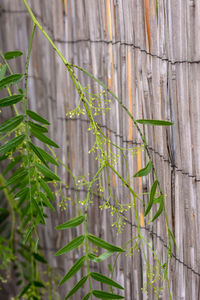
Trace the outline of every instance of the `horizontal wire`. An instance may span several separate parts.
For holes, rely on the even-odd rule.
[[[74,40],[63,40],[55,37],[53,33],[53,30],[44,22],[43,18],[32,10],[35,16],[42,22],[42,26],[46,28],[52,35],[52,38],[54,42],[68,44],[72,44],[84,42],[95,43],[102,43],[115,45],[118,44],[124,46],[130,46],[135,49],[136,49],[145,54],[154,58],[156,58],[169,63],[173,65],[178,64],[185,64],[183,63],[192,64],[199,64],[200,60],[191,60],[181,59],[175,60],[156,54],[150,52],[131,42],[107,40],[102,39],[96,40],[89,38]],[[0,9],[0,15],[3,13],[27,13],[27,11],[25,10],[12,10]]]

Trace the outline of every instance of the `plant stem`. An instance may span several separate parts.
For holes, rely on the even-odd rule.
[[[31,180],[30,169],[31,165],[29,151],[28,147],[28,143],[30,140],[30,135],[28,123],[28,118],[27,111],[28,101],[27,97],[28,71],[29,67],[30,57],[34,35],[36,27],[36,26],[34,23],[33,26],[31,36],[29,43],[28,51],[27,55],[25,73],[25,83],[24,96],[23,105],[25,117],[25,131],[26,139],[25,137],[26,147],[26,151],[28,163],[28,174],[30,197],[31,218],[31,222],[33,222],[33,210],[32,203],[31,184]],[[34,279],[35,275],[34,260],[33,256],[31,256],[31,260],[32,276],[32,282]],[[33,240],[31,240],[31,246],[33,250]]]

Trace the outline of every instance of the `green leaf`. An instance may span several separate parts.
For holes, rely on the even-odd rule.
[[[38,122],[43,124],[50,125],[50,123],[45,119],[35,112],[31,111],[32,110],[27,110],[27,113],[29,117]]]
[[[38,163],[35,163],[35,165],[40,172],[45,176],[53,180],[60,181],[60,178],[51,171],[51,170],[44,166]]]
[[[37,253],[33,253],[33,257],[38,261],[42,263],[47,264],[47,262],[45,258]]]
[[[40,178],[40,180],[39,178],[40,184],[42,188],[46,193],[50,200],[55,201],[53,193],[52,194],[51,190],[45,181]]]
[[[4,65],[0,66],[0,81],[4,78],[6,71],[7,67],[5,63]]]
[[[36,123],[29,121],[28,122],[29,126],[34,129],[34,130],[40,132],[38,133],[43,132],[48,132],[48,129]]]
[[[12,150],[21,144],[25,138],[25,137],[24,133],[23,135],[18,136],[12,139],[0,147],[0,153],[4,153]]]
[[[35,227],[33,224],[26,232],[25,238],[24,239],[23,244],[26,244],[29,239],[30,238],[33,231]]]
[[[62,279],[59,284],[60,287],[63,283],[64,283],[75,274],[78,272],[83,265],[85,261],[86,257],[84,256],[82,257],[76,261],[74,265],[72,267]]]
[[[29,188],[27,187],[23,187],[25,188],[18,190],[20,191],[15,194],[15,199],[17,200],[21,198],[22,197],[26,196],[29,192]]]
[[[141,177],[146,176],[151,172],[152,168],[152,161],[150,160],[145,167],[134,174],[134,177]]]
[[[48,167],[48,166],[45,160],[38,150],[36,146],[31,142],[28,142],[28,143],[30,147],[39,159]]]
[[[52,205],[46,196],[46,195],[41,192],[39,194],[42,199],[46,205],[48,207],[53,211],[55,211],[54,207]]]
[[[59,146],[52,140],[42,133],[40,133],[37,131],[35,131],[32,127],[31,131],[34,136],[41,141],[46,144],[50,145],[54,147],[59,148]]]
[[[108,292],[96,290],[93,290],[92,293],[94,296],[100,299],[124,299],[124,297],[119,295],[110,293]]]
[[[7,180],[6,185],[7,186],[14,184],[16,184],[22,180],[20,179],[23,179],[28,173],[29,172],[25,169],[23,169],[23,170],[15,175],[13,175]]]
[[[0,125],[0,134],[4,132],[6,132],[10,131],[14,129],[23,121],[24,117],[23,115],[21,116],[17,116],[9,119],[4,122]]]
[[[103,275],[99,273],[93,272],[91,272],[90,275],[93,279],[100,282],[108,285],[111,286],[121,289],[125,289],[123,287],[116,282],[106,276]]]
[[[65,300],[69,299],[74,293],[75,293],[84,285],[88,278],[88,276],[84,276],[72,289],[65,298]]]
[[[144,214],[145,216],[149,213],[151,209],[153,204],[154,204],[154,198],[156,193],[157,183],[158,185],[158,180],[156,180],[153,184],[151,188],[150,196],[150,200]]]
[[[33,281],[33,285],[37,287],[41,287],[45,288],[45,285],[40,281]]]
[[[43,212],[38,203],[37,200],[36,201],[33,197],[31,202],[33,203],[33,204],[36,210],[37,211],[40,218],[42,224],[45,224],[45,221]]]
[[[93,235],[90,234],[87,236],[89,241],[95,245],[97,246],[105,249],[112,252],[125,252],[122,248],[116,247],[116,246],[109,243]]]
[[[162,194],[162,197],[160,199],[160,205],[158,210],[151,221],[152,222],[153,222],[159,217],[162,212],[164,208],[164,197]]]
[[[19,51],[8,51],[10,52],[6,52],[4,55],[4,58],[7,60],[9,60],[20,56],[23,55],[23,52]]]
[[[51,155],[41,148],[39,147],[37,147],[37,149],[46,161],[53,164],[57,166],[59,166],[59,165],[56,161]]]
[[[1,162],[6,159],[8,158],[9,154],[3,154],[5,155],[0,156],[0,162]]]
[[[23,99],[24,95],[14,95],[1,99],[0,100],[0,107],[3,107],[10,106],[17,103]]]
[[[136,120],[137,123],[142,124],[157,126],[168,126],[173,125],[173,123],[169,121],[161,120],[152,120],[144,119],[143,119]]]
[[[177,246],[174,235],[173,234],[169,228],[168,229],[169,235],[172,239],[175,247],[177,247]]]
[[[91,253],[88,254],[89,259],[94,262],[98,263],[103,261],[105,260],[115,253],[116,252],[111,251],[107,251],[109,252],[106,252],[100,255],[101,256],[96,256],[95,254]]]
[[[31,283],[28,283],[21,291],[19,295],[19,299],[26,293],[31,286]]]
[[[91,294],[92,293],[88,293],[88,294],[84,296],[85,297],[81,299],[83,300],[88,300],[90,298]]]
[[[69,228],[75,227],[79,225],[84,222],[85,218],[85,216],[81,216],[71,219],[65,223],[62,224],[57,226],[56,227],[57,230],[63,230]]]
[[[10,85],[18,83],[23,77],[25,75],[21,74],[12,74],[14,75],[10,75],[6,77],[1,80],[0,81],[0,89],[1,89],[6,86],[10,86]]]
[[[65,246],[62,248],[57,252],[56,252],[55,256],[58,256],[71,251],[74,249],[79,247],[83,242],[85,238],[85,237],[86,236],[83,235],[79,236],[75,238]]]

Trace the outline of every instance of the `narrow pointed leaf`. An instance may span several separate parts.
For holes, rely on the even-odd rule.
[[[14,129],[23,121],[24,117],[23,115],[21,116],[17,116],[9,119],[4,122],[0,125],[0,134],[6,132],[10,131]]]
[[[28,283],[21,291],[19,295],[19,298],[21,298],[28,290],[31,286],[31,283]]]
[[[33,281],[33,285],[37,287],[43,287],[44,289],[45,285],[40,281]],[[37,297],[37,299],[38,299],[38,298]]]
[[[27,196],[29,192],[29,188],[27,187],[24,188],[20,190],[20,191],[15,194],[15,199],[18,200],[22,198]]]
[[[20,56],[23,55],[23,52],[19,51],[8,51],[10,52],[6,52],[4,55],[4,58],[7,60],[9,60]]]
[[[7,180],[6,185],[7,186],[14,184],[16,184],[22,180],[28,173],[28,171],[26,170],[22,170],[22,171],[14,176],[12,176]]]
[[[93,279],[100,282],[108,285],[111,286],[121,289],[125,289],[123,287],[113,280],[109,278],[108,277],[103,275],[99,273],[93,272],[90,273],[90,274]]]
[[[50,123],[48,121],[38,114],[30,110],[27,110],[27,115],[28,113],[29,117],[38,122],[43,124],[50,125]]]
[[[105,249],[112,252],[125,252],[122,248],[116,247],[116,246],[109,243],[93,235],[89,234],[88,236],[88,240],[92,243],[97,246]]]
[[[23,135],[18,136],[12,139],[0,147],[0,153],[4,153],[12,150],[21,144],[25,138],[25,137],[24,133]]]
[[[46,161],[53,164],[57,166],[59,166],[59,165],[56,161],[51,155],[41,148],[39,147],[37,147],[37,149],[43,157],[45,160]]]
[[[169,234],[172,239],[175,246],[176,248],[177,246],[174,235],[173,234],[169,228],[168,229]]]
[[[45,176],[53,180],[60,181],[60,178],[51,171],[51,170],[44,166],[38,163],[35,163],[36,168]]]
[[[108,292],[96,290],[93,290],[92,293],[94,296],[100,299],[124,299],[124,297],[116,294],[113,294]]]
[[[86,257],[84,256],[82,257],[75,262],[75,263],[72,267],[62,279],[59,284],[60,287],[63,283],[64,283],[70,278],[78,272],[83,265],[85,261]]]
[[[48,167],[48,166],[45,160],[38,150],[36,146],[31,142],[28,142],[29,146],[40,160]]]
[[[106,252],[100,255],[101,256],[96,256],[95,254],[91,253],[88,254],[89,259],[94,262],[98,263],[103,261],[105,260],[115,253],[116,252],[111,251],[107,251],[109,252]]]
[[[33,224],[27,231],[24,239],[23,244],[26,244],[30,237],[35,227]]]
[[[85,237],[86,236],[83,235],[79,236],[75,238],[65,246],[62,248],[57,252],[56,252],[55,256],[58,256],[71,251],[74,249],[79,247],[83,242],[85,238]]]
[[[7,154],[3,154],[5,155],[0,156],[0,162],[8,158],[9,155]]]
[[[52,205],[46,196],[46,195],[41,192],[40,191],[40,196],[46,205],[48,207],[53,211],[55,211],[54,207]]]
[[[62,224],[57,226],[56,227],[57,230],[63,230],[69,228],[75,227],[79,225],[84,222],[85,218],[85,216],[81,216],[71,219],[65,223]]]
[[[33,197],[32,199],[32,202],[38,214],[38,216],[39,216],[42,223],[43,224],[45,224],[45,221],[43,212],[38,203],[37,200],[36,201]]]
[[[6,86],[10,86],[10,85],[18,83],[23,77],[25,75],[21,74],[12,74],[14,75],[10,75],[6,77],[5,77],[1,80],[0,81],[0,89],[1,89]]]
[[[37,253],[33,253],[33,257],[38,261],[42,263],[47,264],[47,262],[45,258]]]
[[[141,177],[146,176],[151,172],[152,168],[152,162],[151,159],[145,167],[134,174],[134,177]]]
[[[173,123],[169,121],[161,120],[153,120],[149,119],[151,120],[145,119],[140,119],[135,121],[138,122],[136,123],[143,124],[157,126],[168,126],[173,125]]]
[[[38,139],[44,143],[54,147],[59,148],[59,146],[52,140],[42,133],[40,133],[37,131],[35,131],[32,127],[31,132],[31,133]]]
[[[91,294],[92,293],[89,293],[85,295],[83,299],[82,297],[82,300],[88,300],[90,298]]]
[[[0,66],[0,81],[4,78],[6,71],[7,67],[5,63],[4,65]]]
[[[43,132],[48,132],[48,129],[36,123],[29,121],[28,122],[29,126],[34,129],[34,130],[40,132],[38,133]]]
[[[163,211],[164,207],[164,197],[161,197],[160,201],[160,205],[158,210],[151,221],[152,222],[154,222],[160,215]]]
[[[74,294],[84,285],[87,280],[88,276],[84,276],[72,289],[65,298],[65,300],[69,299],[73,294]]]
[[[153,204],[154,204],[154,199],[155,195],[158,182],[158,180],[157,180],[153,183],[150,194],[150,199],[147,207],[144,214],[145,216],[149,213],[151,209]]]
[[[45,192],[49,198],[50,200],[55,201],[54,196],[51,190],[46,182],[40,178],[39,180],[42,188]]]
[[[0,107],[3,107],[10,106],[17,103],[22,100],[24,96],[22,95],[12,95],[14,96],[10,96],[5,98],[0,99]]]

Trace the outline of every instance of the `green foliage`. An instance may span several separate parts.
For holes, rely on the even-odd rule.
[[[111,279],[106,276],[103,275],[95,272],[91,272],[93,273],[90,273],[90,276],[95,280],[108,285],[111,286],[121,289],[125,289],[123,287]]]
[[[23,52],[19,51],[8,51],[10,52],[6,52],[4,56],[6,60],[11,60],[12,59],[20,56],[23,55]]]
[[[75,227],[81,224],[85,221],[85,216],[80,216],[75,218],[74,218],[68,221],[63,224],[57,226],[56,229],[59,230],[63,230],[69,228]]]
[[[74,275],[78,272],[83,265],[86,259],[86,257],[84,256],[80,258],[76,261],[76,262],[63,278],[60,282],[59,285],[62,285],[64,283]]]
[[[146,125],[161,126],[168,126],[173,125],[173,123],[168,121],[160,120],[153,120],[143,119],[139,119],[141,120],[136,120],[137,123]]]
[[[5,77],[1,80],[0,81],[0,89],[3,89],[5,87],[9,87],[9,86],[17,83],[22,79],[24,75],[22,74],[14,74],[12,75],[8,75],[10,76]]]

